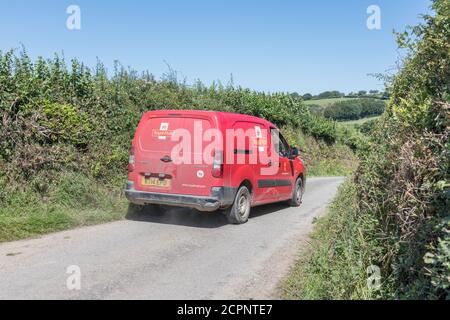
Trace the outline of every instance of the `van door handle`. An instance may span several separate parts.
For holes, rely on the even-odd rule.
[[[166,156],[160,159],[160,160],[164,162],[172,162],[172,158],[171,160],[170,156]]]

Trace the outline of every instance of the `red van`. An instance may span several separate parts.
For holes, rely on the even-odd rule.
[[[139,206],[152,205],[167,205],[194,208],[207,213],[222,209],[231,223],[238,224],[247,222],[251,207],[276,202],[286,201],[293,206],[300,206],[305,185],[306,171],[297,149],[289,146],[275,125],[263,119],[247,115],[222,112],[201,111],[162,110],[164,111],[151,111],[144,114],[137,128],[130,152],[126,197],[132,203]]]

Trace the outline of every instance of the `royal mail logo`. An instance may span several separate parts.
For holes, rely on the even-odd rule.
[[[253,138],[252,140],[252,144],[255,146],[267,146],[268,144],[267,139],[263,138]]]
[[[174,131],[170,130],[153,129],[152,134],[152,136],[157,138],[162,137],[171,137]]]

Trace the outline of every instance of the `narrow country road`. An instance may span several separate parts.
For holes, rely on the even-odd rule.
[[[207,215],[184,209],[173,209],[161,216],[149,213],[131,217],[127,220],[52,234],[41,238],[0,244],[0,299],[251,299],[276,298],[277,286],[297,257],[301,246],[307,243],[307,235],[312,229],[312,219],[323,214],[327,205],[333,198],[344,178],[310,178],[307,183],[303,206],[298,209],[276,204],[254,208],[249,222],[239,226],[226,224],[225,218],[219,214]],[[81,290],[69,290],[66,285],[68,266],[79,266],[81,273]]]

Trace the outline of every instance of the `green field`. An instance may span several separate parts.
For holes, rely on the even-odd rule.
[[[335,103],[348,100],[353,100],[356,98],[329,98],[331,99],[326,99],[310,100],[304,101],[307,106],[312,105],[318,105],[322,107],[326,107]]]
[[[368,117],[356,120],[348,121],[339,122],[345,125],[352,126],[365,124],[363,123],[373,120],[379,119],[382,116],[375,116],[371,117]]]
[[[317,105],[323,108],[329,107],[330,106],[338,102],[339,102],[358,99],[356,98],[329,98],[331,99],[326,99],[310,100],[304,101],[305,105],[308,106]],[[381,116],[374,116],[370,117],[362,118],[357,120],[343,121],[339,123],[341,123],[347,126],[350,126],[361,125],[366,122],[369,121],[378,119]]]

